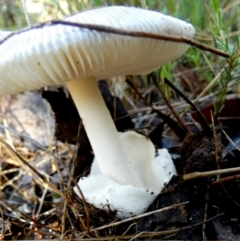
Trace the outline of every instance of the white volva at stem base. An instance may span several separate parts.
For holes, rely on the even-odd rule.
[[[130,165],[131,160],[128,160],[127,153],[124,152],[119,136],[110,114],[105,104],[95,78],[93,78],[70,80],[66,84],[78,110],[92,147],[102,173],[117,182],[123,185],[132,185],[138,187],[143,187],[143,184],[138,180],[131,164]]]

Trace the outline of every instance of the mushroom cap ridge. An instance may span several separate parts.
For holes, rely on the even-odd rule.
[[[181,43],[175,43],[167,41],[133,37],[101,32],[77,27],[62,25],[50,25],[40,28],[34,29],[12,36],[4,42],[0,44],[0,95],[11,94],[43,87],[48,85],[61,84],[69,80],[79,78],[86,78],[94,76],[98,79],[125,74],[145,74],[152,71],[165,62],[170,61],[179,57],[187,50],[188,45]],[[195,31],[191,24],[175,18],[153,11],[133,7],[115,6],[89,10],[79,13],[67,18],[65,20],[79,23],[94,24],[111,27],[123,30],[144,32],[178,37],[193,38]]]

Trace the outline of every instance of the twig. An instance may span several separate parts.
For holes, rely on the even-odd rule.
[[[206,119],[203,115],[193,103],[180,91],[166,78],[164,78],[165,83],[170,86],[173,90],[187,102],[197,113],[201,116],[202,120],[203,129],[209,133],[209,134],[213,135],[213,132]]]
[[[195,224],[186,226],[181,228],[169,230],[164,231],[148,232],[141,232],[141,234],[133,235],[116,236],[110,237],[106,237],[88,238],[85,239],[81,238],[76,238],[71,241],[89,240],[87,241],[106,240],[123,240],[127,239],[128,240],[132,238],[137,236],[139,238],[145,237],[149,237],[160,236],[170,234],[181,232],[181,231],[193,228],[213,220],[223,215],[224,215],[224,213],[220,213],[222,214],[217,215],[202,222]]]
[[[177,204],[174,204],[170,206],[166,207],[156,210],[139,215],[129,218],[116,222],[102,226],[97,228],[91,229],[88,231],[93,232],[98,231],[103,229],[119,225],[123,223],[131,221],[147,216],[157,213],[165,211],[172,209],[177,208],[181,206],[185,205],[189,203],[188,201]]]
[[[170,110],[171,112],[175,117],[177,121],[186,132],[186,133],[190,134],[191,133],[189,129],[182,120],[176,112],[172,106],[169,102],[163,90],[162,92],[159,87],[159,85],[156,80],[157,79],[152,80],[154,81],[154,83],[161,93],[163,99],[166,104]]]
[[[197,97],[194,101],[193,99],[193,103],[196,104],[201,97],[205,95],[204,94],[212,88],[214,84],[218,81],[225,69],[225,68],[222,68],[220,71],[211,81],[204,89]],[[226,67],[228,65],[224,66]]]
[[[223,190],[232,202],[235,204],[239,207],[240,207],[240,204],[236,201],[234,199],[229,193],[224,186],[222,182],[222,178],[221,175],[219,175],[219,179],[221,186]],[[216,139],[215,144],[216,159],[218,167],[219,170],[220,168],[220,158],[218,154],[217,153],[217,142],[216,144],[217,139]],[[212,122],[214,126],[213,116],[212,117]],[[214,130],[215,136],[216,134]],[[216,136],[214,137],[216,138]],[[214,129],[215,131],[215,128]]]
[[[176,122],[168,116],[163,113],[159,110],[155,109],[155,107],[154,107],[148,103],[148,102],[142,95],[138,90],[133,84],[132,82],[127,79],[126,81],[129,85],[135,92],[140,98],[140,99],[144,101],[144,103],[152,109],[159,117],[163,119],[163,120],[171,129],[179,138],[183,140],[185,138],[186,134],[183,128]]]
[[[213,127],[212,126],[213,130],[213,135],[215,150],[215,157],[217,169],[221,170],[220,169],[220,158],[219,154],[221,151],[220,149],[219,151],[219,146],[217,136],[216,130],[214,122],[214,117],[212,111],[211,112],[211,119]],[[221,175],[219,177],[221,180]]]
[[[211,185],[216,185],[227,182],[238,180],[240,179],[240,174],[236,175],[230,176],[229,177],[221,178],[221,180],[217,180],[212,182]]]
[[[71,182],[73,182],[75,186],[76,186],[81,197],[82,202],[85,209],[86,217],[86,225],[83,219],[79,216],[80,221],[86,231],[86,233],[88,233],[90,226],[90,213],[87,202],[81,189],[76,180],[76,179],[71,178],[74,176],[75,162],[77,158],[79,148],[82,142],[82,139],[83,135],[81,135],[81,131],[83,131],[83,125],[82,121],[80,121],[78,129],[77,137],[77,141],[75,147],[75,149],[73,157],[71,161],[70,178],[68,182],[67,187],[70,188]]]
[[[214,118],[211,110],[211,117],[213,125],[214,142],[215,148],[215,157],[218,170],[220,170],[220,159],[219,152],[220,154],[219,146],[217,142],[217,137],[216,130],[214,124]],[[231,200],[239,207],[240,207],[239,203],[236,201],[234,199],[229,193],[224,186],[222,182],[222,180],[221,173],[218,177],[220,184],[222,188],[225,193],[229,198]]]
[[[68,200],[66,196],[60,191],[50,182],[46,179],[46,177],[39,172],[33,167],[20,155],[7,143],[0,137],[0,142],[7,147],[9,151],[17,157],[19,161],[24,164],[24,166],[28,167],[31,172],[39,177],[39,179],[43,182],[42,185],[46,187],[46,186],[54,192],[58,194],[59,196],[65,200]],[[70,205],[71,208],[75,215],[77,216],[77,211],[73,205]]]
[[[202,172],[195,172],[183,175],[182,177],[184,181],[188,180],[202,177],[205,177],[213,175],[227,174],[229,173],[240,172],[240,167],[236,167],[234,168],[229,168],[225,169],[217,170]]]
[[[51,190],[55,192],[60,196],[65,199],[66,197],[51,183],[46,179],[46,177],[39,172],[34,168],[20,155],[6,142],[0,137],[0,142],[4,145],[5,145],[8,150],[18,158],[21,162],[22,163],[31,170],[31,172],[35,174],[45,183],[51,188]]]
[[[235,144],[232,140],[224,130],[222,130],[222,131],[226,137],[229,141],[229,143],[230,141],[232,145],[239,151],[240,151],[239,147]]]
[[[27,215],[23,212],[18,209],[13,205],[9,203],[2,198],[0,196],[0,204],[8,208],[9,210],[18,212],[19,214],[27,220],[29,220],[29,223],[33,223],[37,226],[43,227],[47,229],[51,232],[56,231],[54,232],[58,232],[60,231],[56,228],[47,228],[46,225],[45,225],[38,221],[34,219]]]
[[[209,190],[209,186],[208,186],[206,195],[205,196],[205,201],[206,199],[204,210],[204,218],[203,216],[204,223],[202,227],[202,235],[203,241],[207,241],[207,238],[205,233],[206,223],[205,221],[207,220],[208,202],[209,200],[209,193],[208,195]]]
[[[10,132],[19,136],[25,140],[31,143],[37,147],[39,149],[40,149],[53,158],[58,162],[58,164],[68,172],[67,168],[65,167],[64,166],[61,161],[56,155],[46,148],[40,143],[34,140],[28,136],[17,131],[9,127],[5,126],[2,124],[0,124],[0,128],[9,130]]]
[[[74,27],[87,29],[91,31],[95,31],[114,34],[123,36],[127,36],[139,38],[143,38],[159,40],[163,40],[180,43],[184,43],[215,54],[229,59],[230,55],[228,53],[224,52],[212,47],[203,44],[193,40],[182,37],[177,37],[155,34],[147,33],[145,32],[127,31],[114,28],[100,25],[90,24],[85,24],[66,21],[58,20],[52,20],[54,21],[49,21],[33,27],[15,32],[9,35],[4,39],[0,41],[0,44],[4,43],[5,41],[15,35],[32,30],[33,29],[37,29],[45,27],[45,26],[62,25]]]

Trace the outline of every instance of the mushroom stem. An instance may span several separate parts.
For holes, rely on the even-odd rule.
[[[133,185],[137,187],[143,187],[143,185],[137,177],[131,164],[131,160],[128,159],[127,155],[124,151],[122,144],[121,145],[119,134],[115,126],[111,116],[107,108],[103,99],[96,80],[93,76],[86,79],[76,79],[66,82],[66,84],[81,117],[87,134],[102,173],[117,182],[123,185]]]

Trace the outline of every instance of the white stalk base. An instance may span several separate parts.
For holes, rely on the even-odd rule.
[[[89,176],[80,179],[78,185],[84,196],[86,201],[96,207],[108,211],[110,209],[117,212],[117,217],[121,219],[140,214],[146,211],[149,206],[161,191],[165,185],[171,180],[172,176],[176,175],[176,171],[170,155],[166,149],[159,149],[155,157],[155,149],[150,140],[143,136],[132,131],[124,133],[119,133],[121,142],[126,153],[128,153],[131,158],[134,171],[138,179],[143,183],[144,187],[142,188],[136,187],[130,183],[127,185],[121,185],[103,174],[98,165],[98,160],[94,160],[91,171]],[[77,187],[73,187],[76,194],[81,198],[80,194]]]

